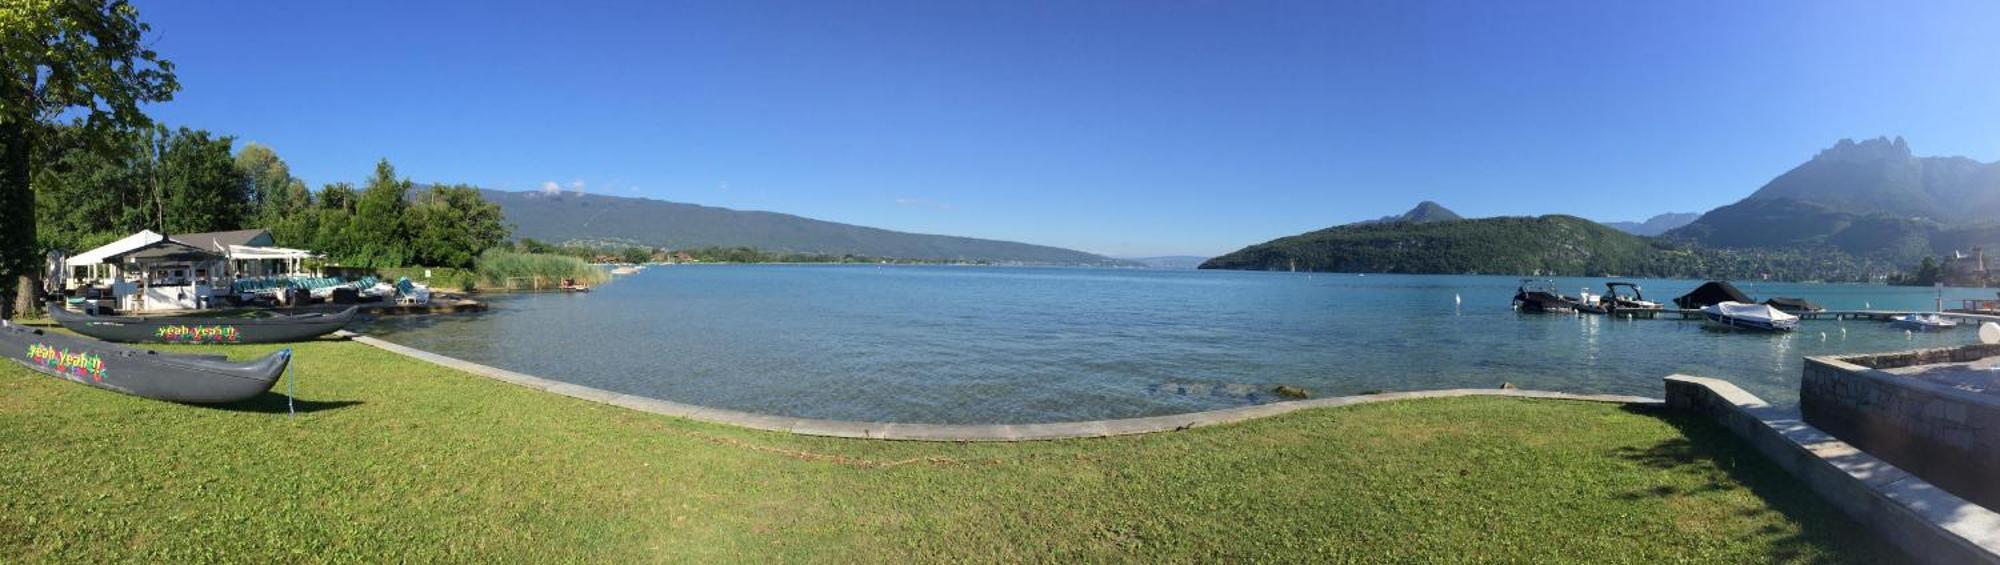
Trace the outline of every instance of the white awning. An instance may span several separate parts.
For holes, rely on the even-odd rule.
[[[229,258],[235,260],[290,259],[312,259],[320,256],[310,251],[297,249],[275,247],[263,247],[239,245],[228,245],[228,252]]]
[[[64,262],[70,266],[80,266],[102,264],[106,258],[124,254],[159,242],[166,239],[163,235],[147,230],[142,231],[108,244],[69,258]]]

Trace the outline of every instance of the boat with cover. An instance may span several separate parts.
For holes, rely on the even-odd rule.
[[[1748,304],[1756,302],[1727,281],[1708,281],[1687,294],[1677,298],[1673,302],[1682,309],[1701,309],[1711,305],[1726,302],[1734,302]]]
[[[1523,279],[1512,302],[1514,308],[1519,311],[1533,313],[1573,313],[1574,309],[1572,303],[1556,291],[1553,281],[1529,279]]]
[[[1824,307],[1803,298],[1775,297],[1762,302],[1763,304],[1771,306],[1785,312],[1793,314],[1818,313],[1825,311]]]
[[[1896,317],[1889,322],[1892,326],[1915,331],[1936,331],[1952,329],[1958,327],[1958,322],[1935,313],[1921,314],[1917,312]]]
[[[109,341],[131,343],[218,344],[275,343],[307,340],[339,330],[352,321],[359,307],[351,306],[334,313],[321,312],[275,315],[257,318],[212,318],[156,316],[100,316],[69,311],[57,303],[51,303],[49,309],[50,317],[70,331]]]
[[[256,361],[234,362],[221,355],[173,355],[54,333],[0,321],[0,355],[36,371],[86,385],[152,399],[193,404],[229,403],[248,399],[267,392],[286,370],[291,357],[290,350],[277,351]]]
[[[1702,308],[1703,316],[1709,323],[1726,328],[1779,332],[1794,331],[1800,322],[1797,316],[1786,313],[1768,305],[1729,301],[1710,305]]]

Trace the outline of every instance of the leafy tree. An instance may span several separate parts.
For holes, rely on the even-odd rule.
[[[624,262],[636,264],[650,262],[652,255],[652,249],[644,247],[629,247],[621,250],[620,257]]]
[[[0,280],[18,280],[13,289],[0,285],[0,318],[11,317],[18,308],[36,308],[40,255],[37,243],[36,201],[31,187],[36,149],[48,128],[63,116],[80,114],[84,129],[96,132],[138,127],[150,122],[140,110],[141,103],[169,100],[178,87],[172,64],[147,47],[142,38],[151,28],[139,20],[137,9],[123,0],[9,0],[0,7]]]
[[[405,224],[412,233],[412,258],[421,265],[469,268],[480,253],[497,245],[507,237],[509,230],[500,206],[484,199],[476,187],[432,185],[410,206]]]
[[[333,183],[322,187],[318,195],[316,204],[307,215],[309,219],[294,221],[285,225],[303,229],[300,233],[311,234],[302,240],[279,238],[275,232],[273,237],[282,244],[307,248],[327,255],[337,260],[351,256],[359,250],[357,240],[350,231],[360,194],[350,183]]]
[[[163,233],[185,233],[241,229],[250,204],[245,188],[248,184],[231,155],[232,137],[215,137],[206,131],[180,128],[167,139],[158,167]]]
[[[350,229],[355,245],[345,261],[355,266],[378,267],[395,267],[405,265],[411,257],[408,230],[404,222],[409,193],[413,185],[412,181],[396,178],[394,167],[384,158],[376,166],[375,172],[361,192],[355,205],[355,213],[350,223]]]
[[[272,226],[288,215],[303,211],[310,204],[310,192],[303,181],[292,176],[287,163],[280,158],[272,148],[258,143],[247,143],[236,153],[234,166],[245,179],[249,212],[245,215],[256,225]]]
[[[38,238],[45,247],[74,251],[95,247],[151,225],[152,198],[147,191],[151,164],[141,157],[142,136],[132,130],[111,132],[98,140],[78,124],[54,126],[45,132],[44,142],[38,146],[32,183],[35,189]],[[105,141],[104,147],[93,147],[91,141]]]

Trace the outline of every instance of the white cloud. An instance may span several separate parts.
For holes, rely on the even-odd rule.
[[[572,191],[580,193],[584,191],[585,183],[582,179],[576,179],[569,182],[568,188]]]
[[[547,194],[556,194],[561,192],[561,187],[556,181],[545,181],[540,188],[541,192]]]

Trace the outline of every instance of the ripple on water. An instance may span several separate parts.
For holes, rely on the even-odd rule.
[[[591,294],[494,295],[491,312],[473,316],[383,319],[365,329],[397,342],[508,369],[615,391],[738,410],[814,418],[949,423],[1019,423],[1148,416],[1272,402],[1271,387],[1294,384],[1324,397],[1384,390],[1517,386],[1574,392],[1659,396],[1661,377],[1676,372],[1724,378],[1779,404],[1794,403],[1803,356],[1871,352],[1969,343],[1972,331],[1908,335],[1875,322],[1808,321],[1798,334],[1775,335],[1704,330],[1699,323],[1517,314],[1509,308],[1514,277],[1373,275],[1368,277],[1268,273],[1027,268],[823,266],[681,266],[651,269],[601,286]],[[1747,283],[1739,286],[1755,296],[1802,296],[1835,308],[1929,308],[1932,290],[1868,285]],[[1693,288],[1699,281],[1640,281],[1650,298],[1667,299]],[[1559,279],[1558,288],[1601,288],[1602,279]],[[1946,299],[1989,297],[1991,290],[1948,288]]]

